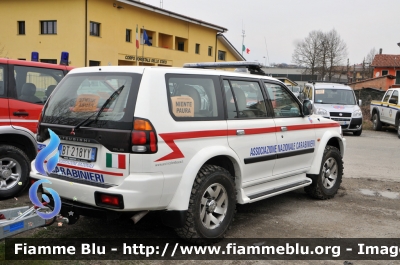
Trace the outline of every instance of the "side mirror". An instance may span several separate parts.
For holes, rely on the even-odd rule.
[[[360,106],[362,106],[362,100],[360,98],[358,104]]]
[[[396,99],[392,98],[390,100],[389,98],[389,103],[393,104],[397,104],[398,102]]]
[[[312,102],[309,100],[304,100],[303,103],[303,114],[306,116],[312,115],[313,113],[313,109]]]

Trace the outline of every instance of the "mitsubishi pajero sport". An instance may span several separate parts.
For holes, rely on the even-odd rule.
[[[301,104],[282,82],[270,77],[217,70],[131,66],[106,66],[74,69],[65,77],[44,107],[38,129],[37,139],[40,144],[47,145],[51,142],[50,131],[60,138],[58,164],[52,171],[39,173],[36,162],[32,163],[31,177],[35,179],[50,179],[52,184],[42,184],[58,192],[62,200],[61,213],[73,222],[81,215],[87,216],[110,217],[126,214],[143,216],[147,211],[160,211],[164,224],[175,228],[179,236],[196,243],[209,238],[218,239],[224,236],[233,219],[237,203],[242,204],[250,203],[303,187],[308,194],[317,199],[330,199],[336,194],[342,180],[345,143],[339,123],[322,117],[312,115],[312,106],[308,100]]]

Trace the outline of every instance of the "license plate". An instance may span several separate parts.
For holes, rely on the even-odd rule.
[[[95,161],[96,161],[96,158],[97,148],[93,147],[87,147],[79,146],[64,144],[60,144],[59,149],[60,156],[64,158],[71,158],[76,160]]]
[[[339,121],[339,124],[342,125],[347,125],[347,121]]]

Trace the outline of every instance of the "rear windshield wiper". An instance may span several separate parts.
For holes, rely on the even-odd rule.
[[[124,85],[123,85],[120,87],[115,91],[110,96],[104,103],[100,109],[100,110],[94,113],[81,122],[72,129],[71,134],[75,134],[75,131],[88,122],[92,117],[96,115],[95,119],[91,120],[88,124],[90,124],[98,119],[99,115],[103,112],[106,106],[111,103],[112,104],[115,99],[119,96],[124,87]]]

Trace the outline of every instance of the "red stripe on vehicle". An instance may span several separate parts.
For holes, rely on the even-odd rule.
[[[184,158],[183,154],[177,145],[176,146],[175,140],[189,139],[211,137],[232,136],[237,135],[237,129],[233,129],[229,130],[225,130],[203,131],[185,132],[173,133],[164,133],[158,134],[172,150],[172,152],[154,161],[157,162],[168,160]],[[336,122],[332,123],[318,124],[307,124],[286,126],[289,131],[301,130],[321,128],[337,127],[341,126]],[[281,132],[281,126],[273,126],[275,127],[257,128],[244,129],[246,135]]]
[[[127,168],[126,167],[125,159],[125,155],[118,155],[118,168],[123,169]]]
[[[315,126],[316,130],[318,128],[323,128],[336,127],[340,127],[340,124],[337,122],[333,123],[319,124],[317,124]]]

